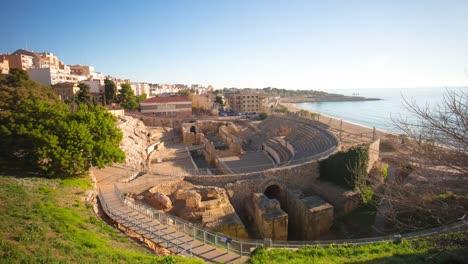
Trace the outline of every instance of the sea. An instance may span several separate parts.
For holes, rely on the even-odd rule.
[[[410,102],[414,101],[418,106],[434,108],[442,103],[444,99],[444,94],[449,90],[455,90],[468,89],[464,87],[444,88],[446,87],[434,87],[432,88],[377,88],[355,89],[341,89],[325,90],[326,92],[347,95],[355,95],[370,98],[379,98],[383,100],[376,101],[331,102],[298,103],[294,105],[298,108],[320,113],[370,127],[374,127],[391,132],[400,133],[393,122],[394,119],[403,117],[409,120],[415,120],[415,118],[405,107],[404,100]]]

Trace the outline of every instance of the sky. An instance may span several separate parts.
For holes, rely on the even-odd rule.
[[[468,0],[377,1],[353,0],[331,1],[295,0],[247,0],[87,1],[27,1],[15,0],[2,3],[2,16],[4,23],[0,30],[0,53],[11,53],[20,48],[55,53],[65,64],[81,64],[94,66],[96,70],[116,77],[151,83],[176,83],[213,85],[217,88],[228,87],[251,88],[275,87],[293,89],[386,88],[452,86],[466,86],[468,79]]]

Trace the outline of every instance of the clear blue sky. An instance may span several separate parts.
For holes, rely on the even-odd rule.
[[[53,52],[67,64],[88,64],[107,74],[132,80],[159,83],[189,83],[212,84],[218,87],[278,87],[297,89],[447,86],[467,85],[468,78],[468,0],[449,0],[395,1],[365,0],[319,1],[308,0],[258,1],[254,0],[122,1],[29,1],[15,0],[2,3],[1,11],[3,24],[0,28],[0,53],[12,52],[19,48]]]

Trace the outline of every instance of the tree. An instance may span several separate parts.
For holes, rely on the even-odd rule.
[[[89,106],[93,105],[93,97],[90,92],[90,86],[86,84],[82,83],[81,82],[78,86],[80,89],[77,95],[77,98],[78,102],[86,105]]]
[[[10,69],[9,73],[2,81],[2,83],[8,86],[13,87],[19,87],[26,82],[30,81],[29,75],[28,74],[25,70],[16,68],[11,68],[13,69]]]
[[[193,92],[191,90],[187,89],[183,89],[179,91],[178,94],[183,96],[187,96],[190,100],[192,98]]]
[[[219,104],[221,107],[224,103],[223,100],[221,96],[216,96],[215,102]]]
[[[30,79],[26,71],[19,69],[11,69],[9,74],[2,80],[0,82],[0,118],[5,118],[5,120],[11,115],[13,108],[25,100],[41,100],[50,103],[57,103],[60,101],[57,95],[50,86],[45,86],[31,80]]]
[[[133,110],[137,108],[138,108],[137,98],[136,97],[133,90],[129,84],[125,83],[121,85],[121,88],[119,96],[120,106],[128,110]]]
[[[384,203],[382,214],[386,220],[398,229],[409,230],[422,229],[452,222],[465,217],[468,204],[468,189],[467,185],[468,167],[468,94],[466,90],[447,90],[442,104],[434,106],[420,106],[414,101],[403,100],[405,107],[410,114],[410,118],[393,118],[394,123],[404,134],[404,143],[398,143],[398,153],[390,161],[390,165],[394,167],[396,172],[394,177],[385,183],[383,187],[377,190],[376,194]]]
[[[104,82],[105,86],[105,98],[107,103],[110,104],[116,102],[117,87],[113,80],[106,78]]]
[[[119,147],[122,137],[122,133],[115,125],[116,120],[105,108],[96,106],[89,106],[82,104],[74,111],[55,97],[51,98],[49,93],[52,92],[36,83],[25,79],[19,79],[20,87],[11,87],[1,81],[0,86],[0,124],[0,159],[20,161],[42,171],[48,176],[66,176],[87,172],[92,165],[101,168],[114,162],[124,162],[125,155]]]

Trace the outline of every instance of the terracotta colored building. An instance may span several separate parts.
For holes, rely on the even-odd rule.
[[[174,96],[172,97],[156,97],[150,98],[140,103],[141,113],[148,114],[153,114],[157,116],[177,117],[184,116],[188,116],[192,115],[192,101],[188,97],[182,96]]]
[[[26,70],[33,67],[33,57],[28,55],[20,54],[5,54],[7,55],[2,55],[9,63],[9,68],[16,68]]]

